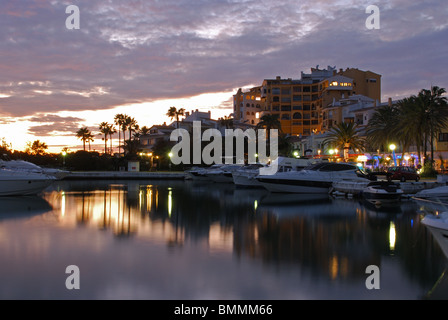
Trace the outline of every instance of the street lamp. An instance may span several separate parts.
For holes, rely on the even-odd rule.
[[[169,169],[171,172],[171,166],[172,164],[171,159],[173,155],[170,151],[170,153],[168,155],[170,159],[169,164]]]
[[[393,155],[394,165],[397,166],[397,161],[395,151],[396,147],[395,144],[391,144],[390,146],[389,144],[389,149],[392,151]]]
[[[68,153],[64,150],[63,152],[62,150],[63,163],[63,167],[65,167],[65,158],[67,154]]]

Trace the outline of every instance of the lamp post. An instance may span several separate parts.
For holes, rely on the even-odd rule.
[[[172,162],[171,164],[171,159],[173,155],[170,151],[170,153],[168,155],[170,159],[169,162],[169,169],[171,172],[171,168]]]
[[[395,152],[396,146],[393,144],[392,143],[389,147],[389,148],[392,152],[393,155],[394,165],[397,166],[397,161]]]
[[[64,150],[65,151],[62,151],[63,164],[63,168],[65,168],[65,158],[67,154],[68,153]]]

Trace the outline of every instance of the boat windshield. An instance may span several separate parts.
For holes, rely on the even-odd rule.
[[[324,172],[333,171],[340,171],[355,170],[358,168],[357,167],[351,164],[341,163],[337,163],[321,162],[304,168],[304,170],[321,171],[326,171]]]

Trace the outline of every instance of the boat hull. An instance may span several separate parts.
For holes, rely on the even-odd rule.
[[[261,183],[261,185],[271,192],[288,193],[308,193],[312,194],[319,193],[328,193],[332,186],[332,182],[328,181],[321,181],[303,180],[295,179],[289,180],[272,178],[260,177],[256,179]]]
[[[55,179],[34,179],[32,178],[28,180],[4,180],[0,181],[0,196],[7,196],[28,195],[35,195],[39,193],[49,186]]]

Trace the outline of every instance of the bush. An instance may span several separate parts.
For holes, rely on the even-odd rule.
[[[436,178],[437,174],[437,170],[435,169],[431,163],[432,162],[426,162],[424,166],[421,175],[422,178]]]

